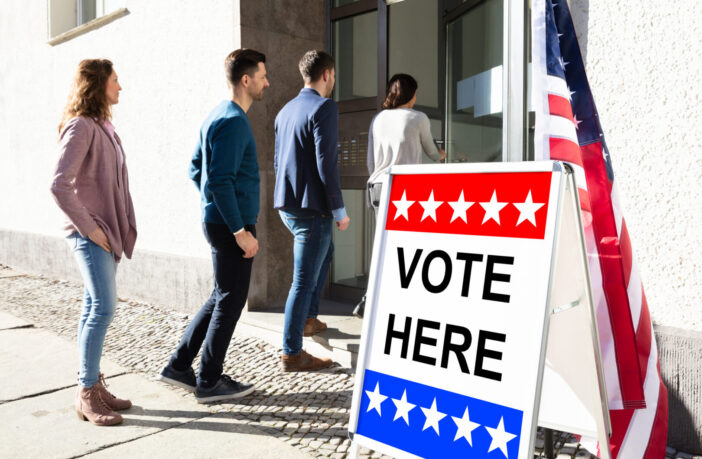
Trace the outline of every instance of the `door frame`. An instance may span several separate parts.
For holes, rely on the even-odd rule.
[[[526,132],[528,117],[527,97],[528,93],[526,63],[528,49],[529,19],[530,12],[527,0],[503,0],[503,90],[502,161],[523,161],[529,158]],[[403,0],[360,0],[338,7],[332,7],[332,0],[326,0],[326,50],[333,51],[333,21],[347,18],[377,10],[377,35],[378,39],[377,62],[377,96],[337,102],[340,115],[360,112],[379,111],[384,99],[385,86],[388,78],[388,59],[389,5]],[[442,68],[447,78],[447,25],[457,19],[486,0],[469,0],[461,3],[457,0],[437,0],[444,13],[439,17],[438,48],[439,76]],[[328,279],[325,297],[345,301],[357,301],[365,293],[360,289],[331,283],[331,274]],[[346,171],[343,167],[339,169],[341,186],[345,189],[364,189],[368,175],[357,168],[350,168]],[[446,79],[439,86],[439,97],[443,100],[442,135],[446,141],[446,112],[447,102]]]

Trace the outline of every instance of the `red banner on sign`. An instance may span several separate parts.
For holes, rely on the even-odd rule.
[[[551,172],[535,172],[530,173],[436,174],[408,175],[393,175],[386,225],[386,230],[491,236],[500,237],[544,239],[551,180]]]

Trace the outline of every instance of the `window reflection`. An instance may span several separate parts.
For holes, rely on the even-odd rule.
[[[375,228],[375,217],[373,209],[366,207],[365,190],[349,189],[343,189],[342,194],[346,210],[352,222],[346,231],[333,231],[333,240],[335,248],[331,277],[331,283],[363,289],[367,288],[369,271]]]
[[[378,72],[377,63],[377,11],[367,13],[335,21],[332,25],[332,32],[333,52],[336,63],[336,82],[333,96],[335,101],[340,101],[377,96],[377,76]]]
[[[473,162],[500,161],[502,157],[502,120],[503,102],[502,98],[503,28],[503,0],[487,0],[449,24],[447,30],[447,151],[450,162]]]

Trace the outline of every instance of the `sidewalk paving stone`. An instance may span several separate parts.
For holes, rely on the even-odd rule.
[[[0,312],[0,331],[10,329],[23,328],[32,326],[31,322],[26,321],[13,315],[2,312]]]
[[[308,373],[282,373],[279,369],[280,350],[255,336],[243,336],[235,332],[224,365],[224,371],[233,377],[256,384],[256,391],[249,396],[232,402],[205,406],[212,413],[217,413],[216,418],[187,418],[182,408],[176,408],[180,402],[195,403],[191,394],[164,384],[149,382],[174,397],[166,406],[182,412],[167,414],[168,408],[162,408],[163,413],[155,414],[160,404],[134,391],[133,401],[138,406],[127,412],[124,429],[163,429],[174,426],[178,427],[115,446],[100,452],[104,458],[121,451],[120,456],[133,455],[143,445],[144,451],[155,451],[158,443],[166,445],[171,438],[187,438],[186,448],[197,448],[205,435],[222,444],[221,456],[236,455],[236,450],[223,445],[237,444],[233,434],[249,435],[248,428],[258,430],[251,434],[253,441],[264,438],[258,434],[262,431],[273,440],[300,453],[320,457],[346,457],[351,450],[347,432],[354,379],[354,370],[337,366],[324,371]],[[126,371],[138,373],[150,380],[158,373],[178,343],[188,322],[187,315],[132,300],[120,300],[117,312],[106,338],[104,356],[122,366]],[[74,340],[82,295],[82,285],[28,274],[24,276],[0,278],[0,309],[60,335],[70,341]],[[582,457],[582,449],[559,451],[568,443],[578,444],[572,435],[555,431],[555,452],[567,458]],[[122,385],[135,375],[110,378],[111,388],[118,395],[131,396],[130,392],[122,392]],[[72,388],[68,399],[58,391],[49,397],[62,397],[63,416],[71,415]],[[71,366],[73,382],[75,378],[75,346],[68,346],[73,354],[56,357]],[[0,417],[9,405],[32,402],[37,398],[0,404]],[[360,457],[385,458],[376,452],[363,449]],[[0,355],[0,371],[3,375],[8,369],[1,362],[14,357]],[[77,437],[90,424],[83,422],[72,436]],[[42,412],[41,407],[24,416],[25,424],[32,412]],[[539,430],[536,437],[543,445],[543,433]],[[15,333],[21,330],[0,331],[0,341],[4,333]],[[64,442],[80,440],[59,438]],[[0,457],[6,456],[0,445]],[[202,424],[203,429],[190,428]],[[54,370],[42,369],[47,374]],[[226,426],[219,429],[219,422]]]
[[[132,396],[135,406],[122,412],[125,419],[121,425],[97,428],[88,422],[78,419],[74,408],[75,386],[48,394],[0,404],[0,418],[4,420],[0,432],[0,457],[73,457],[155,433],[208,415],[207,408],[157,385],[141,376],[131,374],[108,379],[110,390],[123,396]]]
[[[207,458],[234,457],[238,458],[259,459],[279,458],[304,459],[310,456],[259,429],[240,421],[233,420],[225,414],[218,414],[188,422],[164,431],[106,449],[90,455],[91,458],[112,458],[121,459],[127,457],[162,457],[164,453],[164,445],[177,445],[177,450],[168,455],[172,457]]]
[[[14,400],[26,396],[76,385],[77,375],[77,358],[76,345],[63,339],[48,331],[35,328],[20,328],[0,331],[0,374],[13,376],[3,378],[3,383],[0,387],[0,401]],[[104,358],[101,366],[103,373],[108,376],[125,373],[126,370]],[[22,362],[21,372],[17,367],[18,362]]]

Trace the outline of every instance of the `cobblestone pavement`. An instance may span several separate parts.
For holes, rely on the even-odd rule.
[[[233,417],[264,430],[315,457],[345,458],[348,454],[350,446],[347,431],[354,379],[353,370],[336,366],[320,372],[286,374],[279,370],[280,350],[260,339],[234,335],[224,365],[225,372],[236,378],[256,384],[256,392],[237,403],[226,403],[209,406],[213,412],[228,412]],[[188,322],[188,315],[161,309],[152,305],[120,298],[115,316],[106,338],[103,355],[132,371],[152,377],[159,372],[178,343]],[[82,298],[82,285],[33,275],[14,275],[14,271],[0,264],[0,309],[32,322],[38,327],[50,330],[69,339],[74,339]],[[572,435],[556,432],[554,436],[557,458],[595,458],[581,448]],[[385,458],[381,454],[362,448],[359,455],[363,458]],[[670,457],[693,457],[688,455],[669,449]],[[539,430],[536,448],[543,448],[543,435]],[[172,388],[185,397],[191,396],[187,391]]]

